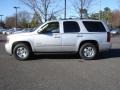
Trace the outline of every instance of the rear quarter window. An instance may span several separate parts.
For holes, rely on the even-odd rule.
[[[102,23],[102,22],[89,21],[83,21],[83,23],[88,32],[106,32],[106,30],[103,24]]]

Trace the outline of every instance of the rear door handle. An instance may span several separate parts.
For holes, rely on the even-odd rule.
[[[84,37],[81,35],[77,35],[77,37]]]
[[[60,36],[54,36],[54,38],[60,38]]]

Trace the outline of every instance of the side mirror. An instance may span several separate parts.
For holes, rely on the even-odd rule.
[[[41,34],[41,31],[43,30],[38,30],[37,33],[40,34]]]
[[[38,34],[44,34],[45,32],[45,30],[38,30],[38,32],[37,30]]]
[[[46,27],[47,29],[48,25],[47,23],[46,26],[45,24],[42,28],[41,26],[41,29],[37,31],[39,34],[42,34],[44,31]]]

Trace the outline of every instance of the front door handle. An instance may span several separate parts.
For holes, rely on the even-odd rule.
[[[60,38],[60,35],[56,34],[55,33],[54,38]]]
[[[54,36],[54,38],[60,38],[60,36]]]

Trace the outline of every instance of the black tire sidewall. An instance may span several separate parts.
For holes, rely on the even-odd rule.
[[[79,51],[79,54],[81,58],[87,60],[91,60],[95,59],[95,58],[97,54],[97,50],[96,46],[90,43],[86,43],[82,45]],[[95,54],[91,57],[86,57],[83,53],[84,48],[86,48],[87,47],[92,47],[94,50]]]
[[[29,57],[31,52],[29,47],[25,44],[18,44],[14,47],[13,52],[13,54],[16,59],[22,61],[27,60]],[[17,56],[16,52],[19,47],[23,47],[26,48],[28,54],[27,57],[23,58],[21,58],[18,56]]]

